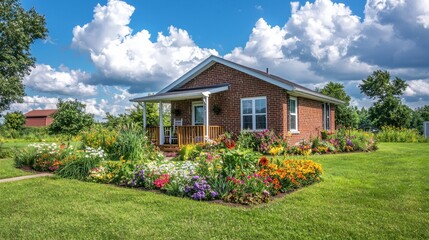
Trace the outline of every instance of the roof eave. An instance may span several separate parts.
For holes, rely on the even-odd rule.
[[[288,91],[288,93],[294,96],[299,96],[323,102],[331,103],[333,104],[340,105],[345,103],[344,101],[328,96],[314,92],[303,89],[295,88],[294,90],[290,91]]]
[[[230,86],[224,86],[215,88],[209,90],[205,89],[200,92],[194,92],[190,93],[185,91],[181,93],[175,93],[174,96],[168,95],[157,95],[157,94],[149,96],[138,98],[132,99],[129,101],[134,102],[167,102],[181,100],[194,99],[208,96],[211,94],[217,93],[228,90]]]

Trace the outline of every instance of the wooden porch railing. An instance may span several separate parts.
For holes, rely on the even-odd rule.
[[[174,136],[178,141],[172,143],[177,144],[180,146],[178,147],[189,144],[193,144],[206,141],[204,137],[205,135],[205,130],[206,130],[204,125],[199,125],[197,126],[177,126],[176,132]],[[159,126],[155,127],[146,127],[147,134],[150,140],[154,143],[159,146],[160,145],[159,134]],[[224,133],[224,128],[221,126],[209,126],[209,139],[216,139],[220,135]],[[165,126],[164,129],[165,140],[165,144],[169,144],[169,134],[173,132],[171,126]]]

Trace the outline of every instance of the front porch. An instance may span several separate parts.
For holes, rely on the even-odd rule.
[[[203,143],[217,138],[224,133],[224,127],[217,125],[210,125],[209,97],[213,94],[223,92],[229,90],[229,84],[223,84],[211,86],[174,90],[169,92],[162,92],[154,95],[133,99],[130,101],[142,103],[143,109],[143,124],[151,141],[162,148],[166,147],[179,148],[184,145],[199,143]],[[175,114],[178,119],[172,117],[171,122],[172,126],[163,126],[163,120],[164,104],[178,103],[179,102],[185,103],[183,113]],[[147,126],[146,121],[146,103],[159,103],[159,126],[151,127]],[[174,123],[178,120],[179,124]]]
[[[158,146],[171,147],[171,148],[178,147],[189,144],[204,143],[208,141],[208,139],[215,139],[225,132],[223,126],[214,126],[212,125],[208,127],[208,137],[206,137],[206,129],[207,129],[205,125],[199,125],[195,126],[189,125],[184,126],[176,126],[175,129],[171,126],[163,126],[163,131],[159,131],[161,130],[159,126],[146,128],[147,134],[149,138],[152,142]]]

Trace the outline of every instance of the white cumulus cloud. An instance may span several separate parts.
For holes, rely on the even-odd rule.
[[[97,87],[83,83],[90,78],[90,74],[80,70],[70,70],[62,66],[58,70],[53,68],[49,65],[41,64],[37,64],[31,71],[31,73],[24,78],[24,84],[34,90],[41,92],[53,93],[71,96],[78,94],[82,96],[91,96],[96,94],[96,88]]]
[[[131,87],[130,92],[159,90],[174,79],[185,73],[210,55],[218,55],[217,51],[213,49],[201,48],[196,45],[187,31],[171,26],[168,30],[168,35],[159,32],[155,43],[150,40],[151,35],[146,29],[133,33],[129,25],[135,8],[122,1],[109,0],[106,6],[97,5],[94,10],[94,19],[83,26],[76,26],[73,30],[73,36],[72,45],[90,54],[91,59],[97,68],[101,76],[92,79],[98,83],[109,85],[126,85]]]

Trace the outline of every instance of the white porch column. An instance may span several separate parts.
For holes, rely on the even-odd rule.
[[[206,141],[209,139],[209,96],[208,94],[204,94],[203,100],[204,104],[204,108],[205,112],[204,117],[205,133],[205,137],[204,137]]]
[[[160,130],[159,133],[159,141],[160,145],[163,145],[165,141],[164,135],[163,120],[163,104],[160,100],[159,105],[159,122],[160,120],[159,125]]]
[[[143,106],[142,104],[143,110],[143,117],[142,115],[143,121],[143,129],[146,129],[147,124],[146,115],[146,102],[143,102]]]

